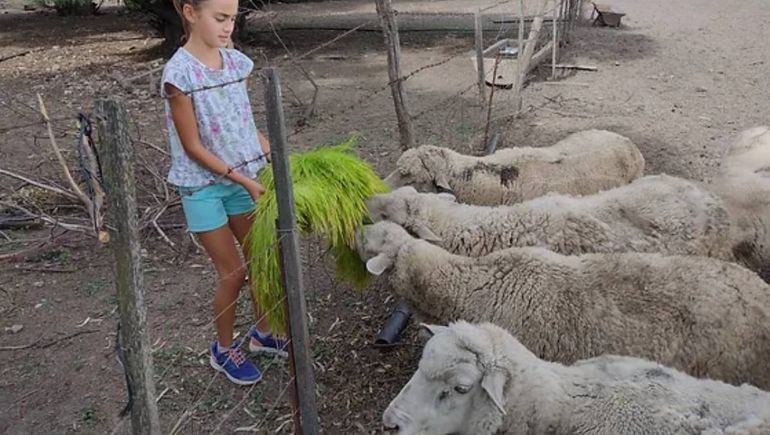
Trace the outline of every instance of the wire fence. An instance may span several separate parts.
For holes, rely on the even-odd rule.
[[[198,89],[184,90],[168,97],[188,96],[247,81],[256,117],[262,117],[263,97],[257,90],[262,81],[254,80],[262,67],[271,66],[281,68],[288,107],[289,138],[295,147],[318,145],[354,132],[370,139],[374,153],[391,153],[398,136],[392,98],[388,92],[395,81],[387,79],[387,60],[381,47],[382,35],[362,35],[357,32],[380,21],[369,19],[347,30],[329,33],[322,41],[302,44],[293,41],[271,21],[269,25],[274,42],[281,48],[270,58],[258,55],[254,48],[240,47],[255,60],[256,66],[251,76]],[[483,152],[491,124],[498,126],[513,119],[520,111],[509,81],[517,66],[514,59],[502,59],[497,52],[485,57],[483,64],[487,95],[483,102],[478,94],[477,60],[472,40],[464,35],[446,39],[425,41],[412,37],[403,38],[401,83],[405,86],[410,119],[418,136],[417,144],[437,144],[470,153]],[[150,132],[163,130],[136,119],[132,140],[138,151],[137,174],[140,226],[146,236],[153,233],[179,255],[184,254],[181,242],[188,239],[197,245],[197,241],[185,232],[179,209],[180,198],[175,187],[168,184],[163,175],[171,162],[164,135]],[[12,135],[35,127],[52,126],[54,133],[66,138],[71,134],[68,125],[78,113],[60,113],[46,121],[40,119],[40,110],[33,105],[33,95],[0,90],[0,106],[13,112],[19,119],[14,125],[0,125],[0,135]],[[483,40],[486,47],[503,40],[522,41],[521,34],[532,29],[532,16],[525,23],[516,6],[520,1],[506,0],[488,4],[478,9],[488,28],[492,18],[483,16],[484,12],[509,5],[512,19],[492,21],[494,32],[486,32]],[[539,18],[551,17],[550,23],[537,39],[530,42],[540,49],[551,40],[561,47],[579,11],[567,12],[574,0],[552,1]],[[86,209],[62,214],[60,210],[38,207],[27,214],[48,217],[49,224],[65,228],[73,225],[88,226]],[[27,185],[33,184],[47,192],[58,195],[71,190],[64,183],[32,176],[0,165],[1,174]],[[199,405],[214,384],[219,373],[213,373],[195,399],[179,414],[169,433],[185,433]],[[115,85],[113,94],[122,95],[132,86],[160,90],[160,82],[151,65],[142,65],[136,71],[150,70],[146,75]],[[268,410],[252,424],[238,427],[237,432],[257,432],[265,430],[267,420],[277,409],[293,379],[288,379]],[[242,398],[211,426],[211,433],[217,433],[258,387],[258,383],[245,391]],[[473,19],[473,13],[446,14],[402,11],[396,16],[417,15],[438,18],[449,15]],[[173,334],[162,338],[163,342],[179,342],[183,334],[190,334],[189,325],[181,325]],[[181,357],[180,352],[155,381],[162,386]],[[79,182],[85,180],[91,170],[80,161],[73,170]],[[160,123],[162,99],[156,94],[155,112]],[[257,155],[233,166],[238,167],[267,156]],[[112,433],[125,431],[124,419],[120,419]],[[197,327],[197,331],[207,331],[217,318]],[[282,305],[283,301],[263,313],[263,318]],[[266,374],[276,363],[272,362],[263,368]],[[71,161],[76,149],[66,149]],[[365,40],[362,50],[354,39]],[[247,343],[247,334],[243,333],[241,344]],[[83,205],[69,199],[74,206]],[[344,50],[342,56],[334,50]],[[36,140],[46,138],[42,133]]]

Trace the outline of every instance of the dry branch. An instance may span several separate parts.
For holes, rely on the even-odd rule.
[[[31,49],[29,50],[28,50],[13,54],[2,57],[0,57],[0,62],[2,62],[15,58],[19,57],[24,56],[31,53],[37,50],[33,50]]]
[[[70,172],[66,162],[56,142],[55,138],[47,111],[40,94],[38,92],[37,96],[39,103],[39,110],[43,117],[46,124],[51,146],[61,166],[66,178],[76,195],[90,211],[93,205],[90,200],[82,191],[73,178]]]
[[[93,228],[89,232],[93,235],[98,236],[99,240],[103,242],[108,240],[104,237],[108,233],[102,232],[103,218],[101,209],[104,201],[104,194],[97,182],[93,184],[94,196],[94,201],[86,195],[75,181],[62,154],[60,149],[57,144],[49,117],[41,95],[38,92],[37,97],[39,104],[39,110],[46,124],[51,147],[59,162],[66,178],[75,195],[85,207],[89,215]],[[91,173],[94,174],[98,173],[95,168],[95,157],[90,153],[87,157],[91,166]],[[60,223],[56,222],[57,225],[70,229],[74,229],[77,227],[70,225],[64,226]],[[85,146],[85,149],[90,150],[91,147]]]
[[[6,346],[0,347],[0,351],[14,351],[27,349],[36,346],[37,349],[44,349],[52,346],[63,341],[71,339],[81,335],[95,333],[100,331],[97,330],[86,330],[82,331],[79,331],[57,339],[52,340],[46,343],[38,345],[41,340],[37,340],[28,344],[24,345],[12,346]]]
[[[18,205],[4,201],[0,201],[0,205],[1,205],[18,210],[30,217],[39,219],[54,226],[58,226],[66,230],[79,232],[89,234],[93,233],[91,228],[86,226],[62,222],[57,218],[55,218],[43,213],[38,214],[34,213],[27,209]]]
[[[42,183],[36,181],[10,171],[5,170],[0,168],[0,174],[4,175],[21,180],[29,184],[55,193],[66,197],[70,199],[76,200],[80,199],[76,195],[60,188]]]

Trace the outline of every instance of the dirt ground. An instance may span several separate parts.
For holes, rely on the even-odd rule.
[[[613,6],[627,13],[621,29],[577,26],[572,43],[562,50],[562,63],[597,66],[598,72],[574,71],[555,80],[538,80],[525,89],[525,115],[502,125],[502,146],[549,145],[568,134],[588,128],[604,128],[629,136],[640,148],[647,162],[647,173],[667,173],[699,180],[709,179],[736,131],[768,123],[770,92],[767,71],[770,53],[762,43],[770,38],[770,11],[763,0],[744,0],[739,7],[720,0],[650,1],[614,0]],[[111,254],[86,236],[45,227],[37,230],[4,230],[0,236],[0,256],[30,247],[28,252],[0,262],[0,433],[128,433],[118,416],[126,401],[124,376],[113,351],[117,318]],[[132,119],[141,204],[150,206],[162,188],[161,178],[167,169],[161,100],[143,78],[128,90],[118,85],[113,74],[130,77],[162,63],[157,36],[140,19],[113,7],[98,17],[62,18],[49,13],[17,11],[18,4],[0,0],[0,58],[32,49],[29,54],[0,62],[0,168],[48,183],[65,184],[36,111],[36,93],[42,94],[52,118],[56,138],[70,162],[75,162],[76,114],[92,110],[95,99],[114,95],[126,101]],[[143,232],[146,292],[163,433],[180,423],[179,433],[231,433],[237,428],[252,427],[256,433],[290,432],[292,425],[284,391],[289,375],[286,363],[263,358],[264,380],[254,388],[235,387],[208,367],[205,353],[214,328],[209,327],[214,270],[185,232],[179,205],[174,205],[157,221],[174,244],[172,248],[151,226]],[[370,345],[396,301],[384,279],[361,292],[335,280],[320,242],[305,239],[303,255],[321,422],[326,433],[378,433],[381,412],[414,370],[422,344],[413,321],[401,344],[383,353]],[[242,47],[260,66],[280,63],[292,151],[341,141],[354,131],[364,135],[359,153],[385,175],[392,168],[399,150],[381,35],[364,31],[335,43],[300,62],[320,87],[317,115],[303,122],[301,101],[308,102],[313,89],[299,70],[284,59],[285,52],[272,33],[260,33]],[[403,33],[404,72],[439,62],[406,81],[418,144],[443,144],[465,152],[480,152],[485,118],[473,89],[472,34]],[[282,32],[280,36],[293,53],[304,53],[339,32]],[[0,200],[17,200],[25,183],[5,176],[0,184]],[[257,77],[249,82],[257,122],[264,120],[262,88]],[[249,323],[248,298],[241,299],[237,331],[245,331]],[[507,91],[498,90],[495,116],[510,114]],[[82,217],[63,204],[50,213]]]

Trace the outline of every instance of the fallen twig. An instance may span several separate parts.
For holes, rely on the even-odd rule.
[[[35,51],[30,49],[22,52],[2,57],[0,57],[0,62],[4,62],[4,61],[19,57],[24,56],[33,52],[33,51]]]
[[[169,153],[163,149],[156,145],[148,141],[142,140],[141,139],[137,141],[142,144],[146,145],[158,152],[166,156],[169,156]]]
[[[168,387],[156,397],[156,403],[158,403],[166,394],[172,388]]]
[[[157,221],[160,216],[165,212],[168,207],[167,205],[164,205],[158,213],[157,213],[152,221],[153,226],[159,234],[172,248],[176,246],[174,242],[170,240],[163,230],[162,230]]]
[[[74,200],[80,199],[76,195],[61,188],[41,183],[10,171],[6,170],[0,168],[0,174],[8,176],[14,178],[18,179],[27,183],[58,194]]]
[[[42,222],[38,219],[34,217],[24,216],[14,216],[6,217],[0,216],[0,229],[38,229],[42,226]]]
[[[20,250],[13,252],[4,254],[0,254],[0,261],[7,260],[15,258],[19,256],[41,248],[47,245],[53,241],[52,239],[49,239],[35,246],[24,248]]]
[[[40,94],[37,94],[41,113],[46,123],[51,146],[61,166],[66,178],[76,195],[86,207],[91,214],[93,205],[90,200],[83,192],[73,178],[70,172],[66,162],[56,142],[48,114]]]
[[[67,230],[80,232],[86,234],[93,235],[92,228],[86,226],[61,222],[61,221],[45,214],[36,214],[21,206],[4,201],[0,201],[0,204],[16,209],[23,212],[29,216],[37,218],[52,225],[60,227]]]
[[[542,82],[543,85],[553,85],[570,86],[574,86],[587,87],[591,85],[588,83],[577,82],[555,81],[552,81],[548,82]]]
[[[552,65],[554,64],[545,64],[543,66],[561,69],[571,69],[589,71],[598,71],[598,68],[594,66],[576,65],[558,64]]]
[[[32,267],[18,266],[14,269],[18,270],[31,272],[50,273],[74,273],[79,271],[81,269],[75,268],[44,268]]]
[[[194,234],[190,232],[191,233],[188,233],[193,243],[199,251],[204,251],[204,249],[203,247],[198,241]]]
[[[52,340],[46,343],[39,346],[39,349],[44,349],[52,346],[63,341],[71,339],[81,335],[99,332],[99,330],[86,330],[82,331],[78,331],[57,339]],[[0,347],[0,351],[11,351],[22,350],[30,348],[35,346],[42,340],[37,340],[26,345],[10,346],[4,346]]]

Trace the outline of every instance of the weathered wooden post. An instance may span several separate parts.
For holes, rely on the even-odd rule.
[[[485,81],[485,70],[483,56],[484,47],[483,46],[483,29],[482,16],[480,11],[476,11],[474,15],[475,45],[477,69],[477,73],[479,96],[482,110],[486,102],[485,88],[486,86]]]
[[[306,309],[299,248],[299,240],[296,224],[292,183],[286,144],[286,136],[280,80],[275,68],[266,68],[263,72],[268,131],[271,146],[272,166],[275,183],[278,212],[278,228],[282,274],[287,299],[291,344],[290,353],[294,377],[296,400],[299,404],[300,428],[295,428],[295,433],[306,435],[318,435],[319,431],[312,360],[309,348],[309,336],[306,320]]]
[[[110,238],[116,266],[115,273],[120,324],[119,342],[124,352],[127,373],[130,390],[132,432],[136,435],[153,435],[161,433],[156,402],[151,348],[147,327],[147,313],[144,301],[144,288],[135,183],[133,162],[135,161],[134,150],[130,140],[128,117],[125,106],[113,98],[96,101],[95,113],[100,141],[99,148],[108,200],[108,226],[114,228]]]
[[[376,9],[379,16],[387,49],[388,71],[392,96],[394,101],[400,136],[400,142],[403,150],[410,148],[413,144],[413,133],[411,123],[411,119],[407,107],[405,99],[400,66],[400,43],[398,29],[392,8],[390,0],[375,0],[376,4]]]
[[[558,50],[559,44],[558,39],[561,15],[561,8],[564,4],[564,0],[553,0],[552,25],[552,52],[551,77],[553,80],[556,76],[556,68],[558,56]]]

